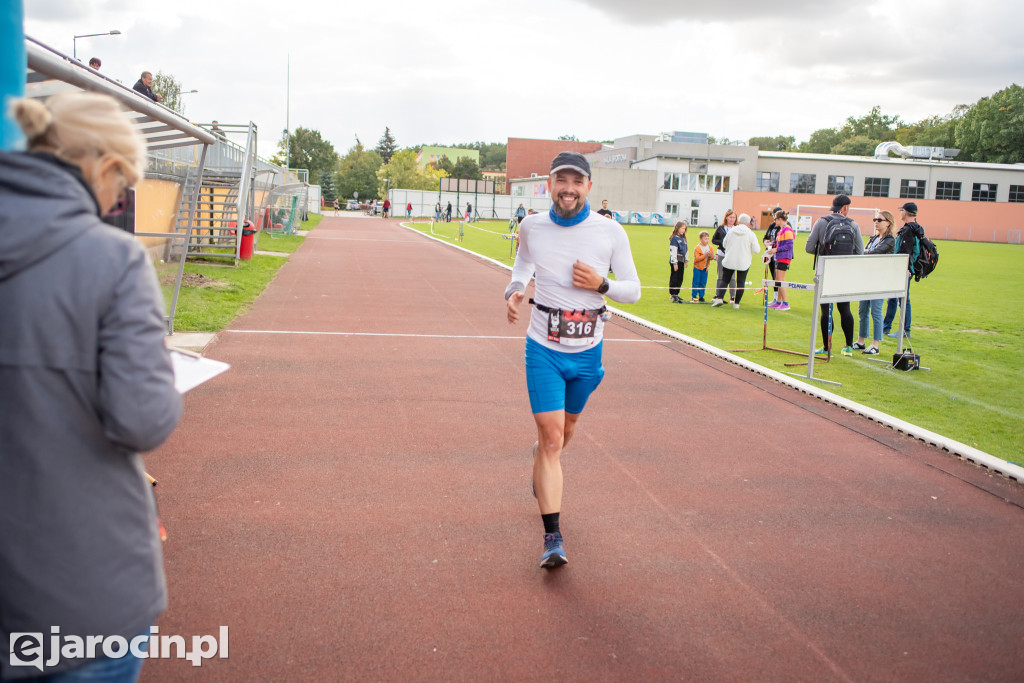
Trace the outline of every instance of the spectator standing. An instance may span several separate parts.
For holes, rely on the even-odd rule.
[[[815,221],[805,246],[805,252],[815,254],[815,269],[818,256],[863,254],[864,246],[859,227],[848,215],[851,201],[847,195],[841,193],[833,199],[831,213]],[[853,352],[853,342],[854,322],[848,301],[834,304],[840,315],[841,325],[846,343],[841,352],[843,356],[851,356]],[[820,323],[824,346],[815,351],[815,355],[825,355],[831,353],[831,339],[833,327],[832,312],[832,304],[820,304],[821,319]]]
[[[406,208],[406,214],[407,218],[411,218],[412,210],[412,206],[411,202],[408,202]]]
[[[725,255],[721,263],[724,274],[721,282],[728,282],[734,278],[737,284],[733,301],[733,308],[738,309],[744,293],[747,273],[751,265],[753,256],[760,253],[761,246],[757,237],[750,227],[751,219],[748,214],[741,214],[736,225],[732,226],[724,237],[723,244]],[[725,284],[719,284],[712,306],[722,306],[725,289]]]
[[[390,207],[391,207],[391,203],[389,198],[385,198],[382,208],[382,217],[385,218],[389,217]]]
[[[688,248],[686,237],[687,225],[685,221],[676,221],[670,240],[670,265],[669,292],[672,303],[686,303],[683,299],[677,295],[684,280],[685,264],[688,258]]]
[[[699,244],[694,247],[693,272],[691,285],[692,293],[691,303],[705,303],[705,292],[710,264],[714,259],[714,251],[709,242],[710,236],[708,231],[700,231],[699,236]]]
[[[465,213],[465,221],[468,222],[471,220],[472,212],[472,203],[467,202]]]
[[[853,349],[860,349],[865,355],[878,355],[879,347],[883,333],[882,318],[882,308],[883,300],[860,300],[858,309],[859,319],[858,341],[853,344]],[[865,255],[894,253],[895,245],[895,239],[893,235],[894,225],[894,215],[888,211],[881,211],[873,218],[874,228],[874,234],[869,240],[864,250]],[[869,316],[872,322],[873,342],[872,346],[866,346],[866,341],[869,331]]]
[[[916,222],[918,208],[915,202],[907,202],[898,208],[903,224],[896,235],[894,253],[901,254],[909,254],[909,265],[908,280],[904,326],[904,337],[909,339],[911,327],[911,308],[909,294],[909,288],[910,278],[913,274],[914,261],[919,249],[918,239],[925,235],[923,227]],[[899,299],[893,298],[888,300],[883,325],[883,333],[890,337],[898,337],[898,332],[892,330],[892,325],[895,317]]]
[[[723,288],[727,283],[731,299],[735,299],[736,293],[736,279],[734,274],[731,280],[723,281],[724,270],[723,261],[725,254],[724,239],[727,234],[736,223],[737,214],[731,209],[726,212],[721,224],[716,229],[714,234],[711,239],[711,242],[718,247],[716,255],[717,267],[717,276],[716,297],[717,299],[717,290]]]
[[[438,200],[435,205],[434,210],[435,208],[435,222],[440,222],[442,210],[440,200]]]
[[[524,206],[521,202],[515,212],[515,216],[517,221],[517,224],[521,224],[522,220],[526,217],[527,214]]]
[[[153,624],[168,602],[153,494],[138,453],[156,448],[170,435],[182,413],[182,399],[175,387],[171,361],[165,345],[164,302],[153,266],[139,241],[101,221],[144,173],[146,158],[143,140],[112,98],[91,93],[55,94],[44,105],[34,100],[16,100],[11,113],[26,135],[28,153],[0,152],[0,192],[6,209],[0,214],[0,436],[0,623],[1,633],[42,633],[39,661],[43,680],[54,674],[80,675],[82,680],[136,680],[143,661],[130,653],[121,658],[68,658],[51,649],[51,628],[59,626],[61,639],[117,636],[144,649]],[[7,656],[0,657],[0,680],[31,672],[11,668]]]
[[[608,207],[608,200],[603,198],[602,203],[602,208],[597,211],[597,213],[607,218],[612,219],[613,217],[613,213]]]
[[[147,97],[155,102],[161,101],[162,96],[153,92],[151,88],[153,77],[150,71],[143,71],[139,80],[134,84],[133,89],[137,92]]]
[[[88,63],[89,67],[99,72],[101,65],[101,60],[96,57],[91,57]]]
[[[453,207],[450,201],[448,201],[445,213],[446,222],[451,222],[452,211]]]
[[[770,254],[767,263],[771,279],[774,283],[776,279],[776,261],[772,248],[774,247],[776,235],[779,227],[775,219],[778,213],[782,211],[781,207],[777,207],[771,211],[772,220],[766,231],[763,242],[766,249],[766,254]],[[773,296],[772,304],[778,303],[777,286],[773,284],[771,288]]]
[[[788,213],[780,209],[774,213],[775,219],[775,227],[773,243],[769,251],[776,265],[772,277],[777,289],[775,301],[767,305],[780,311],[786,311],[790,310],[785,282],[787,273],[794,255],[794,244],[795,234],[792,228],[788,223]]]

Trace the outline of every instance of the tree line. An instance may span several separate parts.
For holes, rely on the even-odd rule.
[[[815,130],[807,141],[797,144],[793,136],[766,136],[750,138],[746,143],[764,150],[871,156],[879,143],[894,140],[905,146],[928,146],[960,149],[957,160],[996,163],[1016,163],[1024,161],[1024,88],[1016,84],[1010,86],[978,101],[972,105],[961,104],[945,115],[928,117],[915,123],[905,123],[899,116],[883,114],[879,105],[862,117],[850,117],[840,126]]]
[[[482,179],[482,170],[505,170],[506,143],[477,142],[457,145],[453,147],[474,149],[480,152],[480,163],[466,157],[457,158],[454,162],[445,156],[421,170],[416,158],[424,145],[401,148],[387,125],[375,148],[367,149],[357,137],[355,143],[343,156],[337,153],[332,143],[324,139],[319,131],[300,127],[278,143],[278,151],[271,161],[282,166],[287,162],[291,168],[304,168],[309,171],[311,182],[319,183],[324,201],[357,197],[361,199],[383,198],[389,188],[437,190],[442,177]]]

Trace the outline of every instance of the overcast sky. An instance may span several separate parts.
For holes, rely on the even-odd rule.
[[[863,116],[875,105],[910,122],[950,112],[956,104],[970,104],[1024,78],[1024,2],[1017,0],[571,0],[500,2],[473,0],[25,0],[25,33],[70,56],[73,36],[118,29],[123,35],[78,39],[78,58],[101,57],[104,73],[132,86],[142,70],[173,74],[191,94],[184,95],[187,117],[198,122],[257,123],[261,134],[260,154],[272,155],[290,112],[290,126],[318,129],[342,155],[358,138],[373,148],[388,125],[400,146],[478,141],[505,142],[508,137],[604,139],[677,130],[703,132],[736,140],[762,135],[791,135],[804,142],[815,129],[840,125],[848,116]]]

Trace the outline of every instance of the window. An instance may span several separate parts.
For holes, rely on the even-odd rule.
[[[974,183],[972,193],[972,201],[980,201],[995,202],[996,198],[997,184],[981,183]]]
[[[845,194],[848,195],[853,194],[853,176],[838,176],[828,175],[827,194],[830,195]]]
[[[961,193],[961,183],[952,181],[937,181],[936,186],[935,200],[959,200]]]
[[[866,177],[865,181],[864,196],[869,197],[889,197],[889,192],[890,178],[876,178]]]
[[[678,215],[679,211],[679,204],[675,203],[667,203],[665,206],[665,212],[670,215]]]
[[[816,179],[816,174],[802,173],[791,173],[790,192],[795,193],[804,193],[813,194],[815,189]]]
[[[900,198],[911,199],[921,199],[925,198],[926,181],[922,180],[912,180],[902,179],[900,186]]]
[[[1010,185],[1009,190],[1009,195],[1008,202],[1024,202],[1024,185]]]
[[[694,225],[694,226],[699,224],[699,214],[700,200],[691,200],[691,210],[690,225]]]
[[[757,177],[756,190],[763,192],[779,192],[779,172],[758,172]]]
[[[681,177],[680,173],[665,172],[664,175],[663,189],[670,190],[677,190],[681,189],[680,185]]]

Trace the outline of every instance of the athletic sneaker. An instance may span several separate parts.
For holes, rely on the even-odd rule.
[[[787,302],[783,302],[775,308],[775,310],[780,311],[790,311],[790,307]]]
[[[712,300],[711,305],[713,307],[718,307],[723,305],[724,301],[716,298]]]
[[[733,305],[734,309],[738,309],[740,308],[740,304],[738,303],[733,303]]]
[[[691,303],[694,303],[703,302],[703,300],[698,300],[698,298],[697,297],[693,297],[691,300]]]
[[[853,348],[851,347],[843,347],[841,350],[841,355],[846,356],[852,356],[853,354]]]
[[[559,531],[551,534],[544,534],[544,543],[545,549],[540,566],[541,568],[550,569],[556,568],[566,564],[567,560],[563,544],[563,540]]]
[[[816,350],[815,353],[816,356],[821,356],[828,355],[828,350],[823,347]]]
[[[852,349],[857,350],[861,350],[865,349],[865,345],[862,343],[858,341],[859,342],[854,342],[852,346]]]
[[[699,298],[699,303],[706,303],[705,299],[703,298]]]
[[[879,351],[878,347],[874,346],[870,346],[865,349],[861,354],[872,355],[878,355]]]
[[[781,303],[776,299],[774,299],[766,305],[773,308],[777,307]]]

